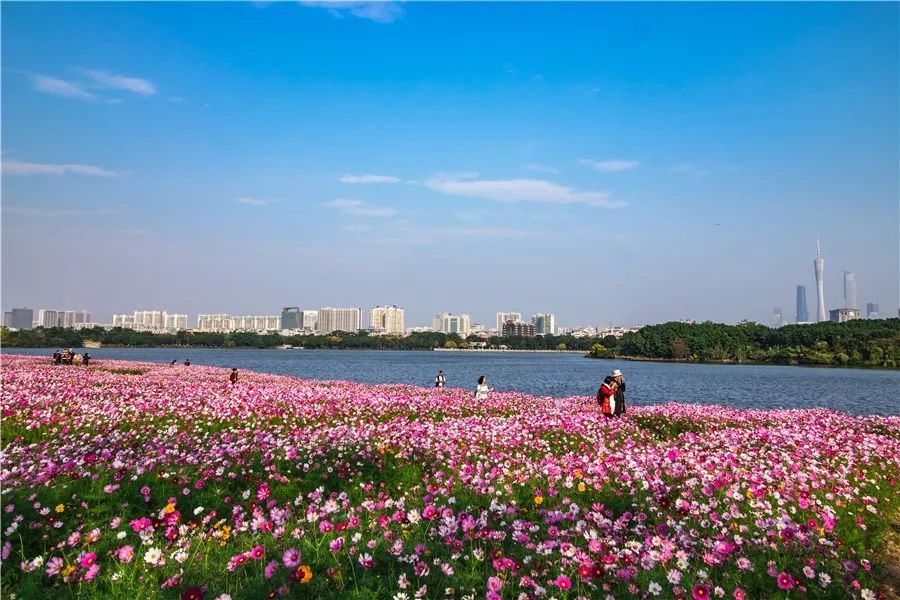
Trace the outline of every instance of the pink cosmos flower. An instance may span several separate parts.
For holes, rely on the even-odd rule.
[[[57,576],[61,571],[65,565],[65,563],[63,559],[59,557],[52,557],[47,563],[46,570],[46,574],[51,577]]]
[[[99,573],[100,567],[98,564],[92,564],[87,570],[84,575],[84,579],[87,581],[92,581],[96,576]]]
[[[329,542],[329,548],[332,553],[336,554],[341,551],[343,547],[344,541],[343,537],[339,537]]]
[[[145,485],[140,488],[140,491],[141,495],[146,496],[150,495],[151,491],[150,487],[146,485]]]
[[[493,576],[487,579],[487,586],[488,590],[494,592],[498,592],[502,589],[503,585],[502,581],[499,577]]]
[[[569,590],[571,587],[571,581],[567,576],[561,575],[553,582],[557,587],[562,590]]]
[[[97,556],[95,552],[91,551],[83,554],[80,560],[81,567],[86,568],[90,567],[96,563]]]
[[[693,600],[708,600],[710,597],[710,586],[702,583],[697,583],[692,588],[692,596]]]
[[[436,508],[432,505],[428,505],[423,509],[422,513],[422,517],[429,520],[434,518],[437,514]]]
[[[289,548],[284,552],[283,557],[283,563],[286,567],[291,568],[295,568],[299,566],[301,558],[301,553],[297,549],[293,548]]]
[[[122,562],[126,564],[132,562],[134,555],[134,551],[132,545],[127,545],[122,547],[115,551],[115,556]]]
[[[259,560],[265,557],[265,550],[263,546],[258,545],[250,550],[249,555],[252,559]]]
[[[793,577],[789,574],[785,572],[780,572],[777,577],[777,583],[779,588],[783,590],[788,590],[792,589],[795,585],[795,581]]]
[[[746,600],[747,596],[746,592],[742,588],[738,587],[733,591],[733,596],[734,600]]]
[[[273,560],[266,565],[264,569],[264,575],[267,579],[271,579],[277,570],[278,566],[278,562]]]

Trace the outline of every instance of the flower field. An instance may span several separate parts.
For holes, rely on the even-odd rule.
[[[468,390],[315,381],[248,373],[232,386],[226,369],[104,361],[92,367],[51,366],[48,359],[2,356],[2,596],[21,598],[396,598],[876,598],[884,559],[884,536],[900,505],[900,417],[857,418],[829,411],[738,411],[715,406],[671,405],[633,408],[625,419],[605,420],[592,397],[553,399],[501,392],[477,403]]]

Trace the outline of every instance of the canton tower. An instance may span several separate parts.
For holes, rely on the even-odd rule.
[[[817,289],[817,321],[821,322],[826,320],[824,296],[824,259],[822,258],[819,239],[817,235],[817,255],[814,261],[816,283]]]

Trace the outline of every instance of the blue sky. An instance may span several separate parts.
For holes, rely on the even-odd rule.
[[[658,322],[679,318],[770,321],[773,306],[793,318],[795,285],[805,284],[813,311],[815,234],[822,235],[828,308],[842,306],[842,270],[855,271],[860,302],[879,302],[882,314],[895,314],[898,300],[900,7],[896,4],[406,3],[399,5],[284,3],[2,3],[2,306],[88,308],[103,322],[115,312],[154,309],[191,313],[277,314],[281,307],[403,305],[409,324],[427,324],[437,311],[468,312],[476,322],[492,323],[496,311],[555,312],[560,325]]]

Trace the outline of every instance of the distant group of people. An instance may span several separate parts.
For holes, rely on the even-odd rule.
[[[622,372],[618,369],[614,369],[611,374],[605,377],[597,392],[597,399],[602,413],[608,418],[624,415],[626,411],[625,394],[626,386]],[[478,380],[475,389],[475,399],[480,400],[487,399],[494,388],[488,387],[487,376],[481,375]],[[443,388],[446,384],[446,378],[443,370],[439,370],[435,378],[435,388]]]
[[[64,352],[62,349],[55,351],[52,355],[52,362],[56,365],[75,365],[77,360],[81,365],[88,366],[89,362],[92,357],[86,352],[79,357],[71,348],[67,348]]]
[[[190,360],[189,359],[185,359],[184,363],[183,361],[183,366],[190,366],[191,364]],[[168,365],[173,366],[177,364],[177,359],[173,359]]]

